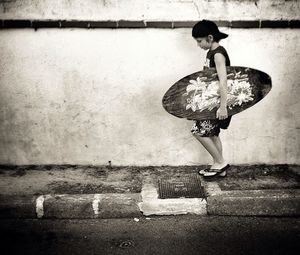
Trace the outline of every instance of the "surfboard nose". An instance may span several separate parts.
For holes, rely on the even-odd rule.
[[[270,91],[272,87],[272,82],[271,78],[268,74],[264,72],[260,72],[260,76],[259,74],[258,79],[261,85],[261,89],[260,92],[262,97],[265,97]]]
[[[265,72],[261,72],[261,74],[259,76],[259,80],[262,84],[266,84],[271,85],[272,81],[271,82],[271,77],[266,73]]]

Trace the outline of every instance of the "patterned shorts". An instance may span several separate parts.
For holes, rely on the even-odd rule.
[[[191,129],[192,134],[196,134],[202,137],[205,137],[218,136],[220,132],[220,129],[227,129],[229,125],[231,120],[231,116],[229,116],[229,117],[223,120],[216,119],[208,120],[195,120],[193,125]]]

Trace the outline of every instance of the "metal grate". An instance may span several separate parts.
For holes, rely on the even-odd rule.
[[[158,180],[159,192],[159,198],[161,199],[172,198],[182,198],[180,197],[189,198],[205,198],[205,193],[203,188],[201,185],[200,177],[197,175],[188,175],[190,176],[185,176],[174,178],[176,177],[170,178],[163,178]]]

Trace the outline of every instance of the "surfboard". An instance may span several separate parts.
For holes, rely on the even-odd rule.
[[[179,118],[186,118],[190,120],[212,119],[216,119],[216,112],[220,105],[219,82],[217,72],[215,68],[208,68],[208,69],[191,74],[181,79],[172,85],[164,95],[162,101],[162,105],[167,112]],[[228,115],[230,116],[241,112],[254,105],[266,96],[270,92],[272,85],[271,78],[267,73],[248,67],[232,66],[227,68],[227,83],[228,87],[227,102]]]

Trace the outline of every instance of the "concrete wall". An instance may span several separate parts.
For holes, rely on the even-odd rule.
[[[293,19],[300,16],[300,6],[297,0],[154,0],[74,0],[0,0],[0,13],[3,19],[79,19],[102,20],[118,20],[122,19],[129,20],[197,20],[205,18],[216,20],[227,20],[229,19],[242,20],[272,19],[270,20]]]
[[[201,51],[191,37],[191,29],[71,29],[43,29],[35,31],[31,29],[0,29],[0,164],[107,164],[108,160],[117,165],[161,165],[202,164],[210,162],[210,157],[189,132],[192,122],[171,116],[161,106],[162,96],[173,83],[187,74],[200,70],[204,61],[205,52]],[[230,129],[221,134],[224,144],[224,154],[229,161],[236,164],[253,163],[300,163],[299,132],[300,125],[299,98],[300,63],[298,42],[300,38],[300,29],[240,29],[220,28],[231,35],[223,43],[230,55],[232,64],[252,67],[269,73],[273,80],[273,89],[265,99],[251,108],[233,117]],[[89,9],[90,16],[78,10],[83,8],[87,1],[82,1],[79,9],[79,1],[72,1],[69,7],[65,4],[71,1],[60,1],[52,5],[45,1],[32,1],[1,1],[2,12],[0,19],[23,18],[99,18],[96,7],[103,3],[102,8],[110,8],[111,12],[103,12],[101,18],[139,18],[136,13],[142,13],[149,18],[151,13],[157,19],[162,19],[167,11],[167,2],[172,7],[182,5],[187,6],[203,4],[204,8],[214,3],[218,6],[223,4],[224,9],[235,6],[239,1],[157,1],[155,6],[146,0],[141,11],[140,1],[131,1],[137,11],[133,13],[127,8],[119,9],[124,5],[124,1],[91,1],[95,7]],[[298,19],[294,1],[286,1],[286,4],[276,8],[278,18],[290,13],[290,18]],[[255,1],[241,1],[241,5],[249,6],[252,10]],[[185,7],[183,18],[187,19],[189,8]],[[260,8],[269,1],[256,1]],[[145,5],[156,10],[147,14]],[[272,11],[265,13],[271,18],[275,16]],[[270,1],[280,5],[285,1]],[[196,13],[190,20],[201,17]],[[256,15],[253,11],[249,17],[254,19]],[[167,19],[173,19],[173,10]],[[161,12],[157,10],[159,3],[161,4]]]

